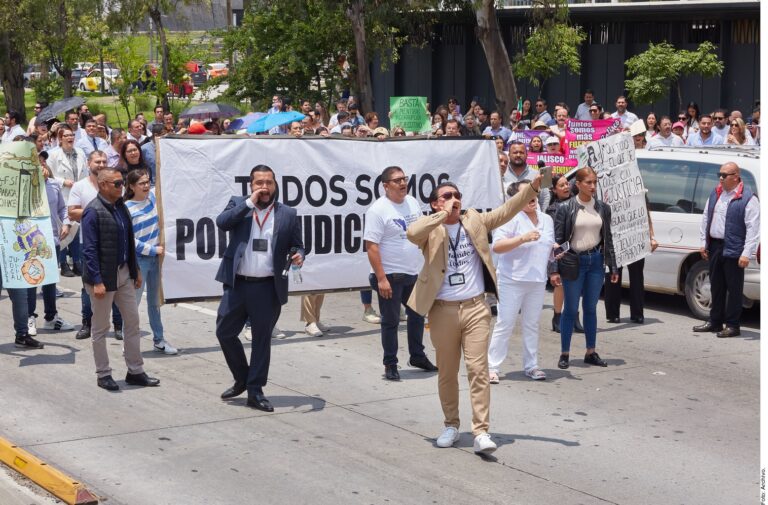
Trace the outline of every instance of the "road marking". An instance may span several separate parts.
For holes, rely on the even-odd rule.
[[[176,306],[189,310],[190,310],[211,316],[217,316],[217,312],[213,310],[187,303],[177,303]]]

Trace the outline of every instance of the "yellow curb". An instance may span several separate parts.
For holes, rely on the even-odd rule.
[[[0,436],[0,461],[19,472],[69,505],[98,505],[98,498],[89,491],[83,484],[78,482]]]

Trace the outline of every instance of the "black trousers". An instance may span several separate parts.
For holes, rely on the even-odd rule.
[[[708,251],[709,255],[709,268],[712,302],[710,313],[710,322],[716,326],[724,324],[728,327],[739,328],[742,309],[744,277],[745,269],[738,266],[738,258],[727,258],[722,255],[724,247],[723,241],[711,239]]]
[[[249,396],[262,393],[262,388],[267,384],[271,353],[271,333],[280,315],[281,307],[275,290],[273,278],[269,278],[266,282],[254,282],[237,279],[234,288],[225,285],[216,320],[216,335],[235,381],[246,384]],[[250,320],[252,336],[250,366],[249,364],[239,335],[248,319]]]
[[[627,266],[630,281],[629,285],[630,297],[630,317],[634,319],[643,317],[644,299],[644,275],[643,273],[645,260],[642,259]],[[620,318],[621,292],[621,287],[623,267],[618,269],[619,277],[619,281],[615,284],[610,282],[610,273],[606,275],[606,281],[604,285],[604,300],[607,319]]]

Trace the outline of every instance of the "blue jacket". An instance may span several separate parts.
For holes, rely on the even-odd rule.
[[[725,231],[723,257],[730,258],[739,258],[743,251],[746,239],[746,230],[745,213],[746,207],[752,197],[756,197],[753,192],[741,182],[740,182],[736,189],[736,193],[729,203],[726,212]],[[720,183],[712,192],[709,198],[707,207],[708,215],[706,240],[708,250],[710,241],[710,230],[715,206],[722,193],[723,189]]]
[[[252,216],[254,211],[245,204],[248,197],[231,197],[226,208],[216,219],[217,226],[222,230],[230,232],[230,237],[216,277],[217,281],[222,282],[225,286],[234,287],[235,281],[235,276],[246,249],[250,245],[251,231],[254,220]],[[280,303],[285,305],[288,294],[288,280],[281,275],[286,263],[287,254],[292,247],[296,247],[299,253],[304,257],[304,248],[301,236],[300,222],[295,209],[275,201],[273,238],[270,245],[272,249],[274,278],[275,289]]]

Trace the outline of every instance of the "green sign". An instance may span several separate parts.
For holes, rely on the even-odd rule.
[[[418,133],[430,131],[431,126],[430,116],[426,107],[426,97],[390,97],[390,125],[392,129],[398,126],[402,127],[405,131]]]

